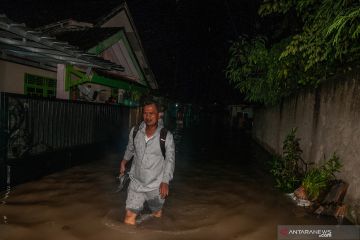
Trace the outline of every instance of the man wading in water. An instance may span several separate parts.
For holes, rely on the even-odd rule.
[[[126,203],[126,211],[124,223],[134,225],[136,222],[136,216],[142,211],[145,200],[146,201],[154,217],[162,217],[162,208],[166,198],[169,193],[169,182],[172,178],[175,165],[175,146],[172,134],[167,131],[165,139],[160,139],[160,133],[163,127],[162,124],[158,124],[159,116],[159,106],[154,101],[149,101],[144,104],[143,109],[143,122],[139,125],[135,137],[133,134],[135,127],[131,128],[128,145],[120,165],[120,174],[124,175],[126,165],[131,158],[134,157],[129,175],[131,180],[129,185]],[[163,155],[161,148],[160,141],[165,141],[165,150]]]

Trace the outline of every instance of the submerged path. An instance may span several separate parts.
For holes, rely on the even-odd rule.
[[[0,204],[0,239],[38,240],[47,239],[71,240],[82,239],[92,240],[147,239],[226,239],[269,240],[276,239],[277,225],[304,224],[337,224],[334,218],[318,218],[297,207],[282,194],[273,188],[271,178],[264,169],[264,162],[270,157],[243,133],[222,129],[212,132],[205,131],[201,129],[175,129],[175,133],[177,154],[175,176],[170,189],[170,195],[164,208],[164,215],[162,219],[151,219],[133,227],[122,224],[121,219],[124,212],[125,192],[116,193],[117,182],[115,178],[121,157],[119,154],[109,152],[102,161],[75,167],[11,189],[3,195]]]

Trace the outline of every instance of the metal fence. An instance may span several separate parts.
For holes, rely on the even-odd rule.
[[[47,152],[52,152],[83,145],[92,144],[99,142],[103,142],[113,138],[119,137],[125,131],[127,132],[129,113],[129,109],[124,106],[100,104],[52,99],[36,98],[13,94],[5,93],[0,93],[0,142],[1,146],[0,153],[0,180],[5,181],[7,173],[6,172],[7,166],[14,160]]]

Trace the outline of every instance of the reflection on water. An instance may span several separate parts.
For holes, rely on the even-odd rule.
[[[6,203],[6,202],[10,195],[11,189],[11,188],[9,184],[6,188],[6,189],[2,195],[1,199],[1,203],[0,207],[3,207]],[[3,220],[3,224],[7,224],[8,222],[7,216],[5,215],[2,216]]]
[[[170,187],[170,195],[165,205],[163,218],[159,219],[151,218],[135,227],[122,224],[126,192],[116,192],[117,186],[116,177],[121,156],[112,152],[104,157],[103,161],[76,167],[66,171],[48,176],[40,180],[18,186],[2,194],[0,209],[0,214],[3,218],[0,225],[0,239],[60,239],[64,240],[83,239],[224,239],[257,239],[261,240],[276,239],[276,230],[278,224],[336,224],[336,220],[329,218],[318,218],[295,206],[287,198],[272,187],[271,179],[265,172],[261,164],[268,156],[243,134],[221,129],[216,131],[208,129],[175,129],[177,159],[174,180]]]

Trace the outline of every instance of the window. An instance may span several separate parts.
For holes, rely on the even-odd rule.
[[[56,79],[28,74],[26,72],[25,76],[24,85],[24,91],[25,95],[35,96],[44,97],[55,98],[56,96]]]

